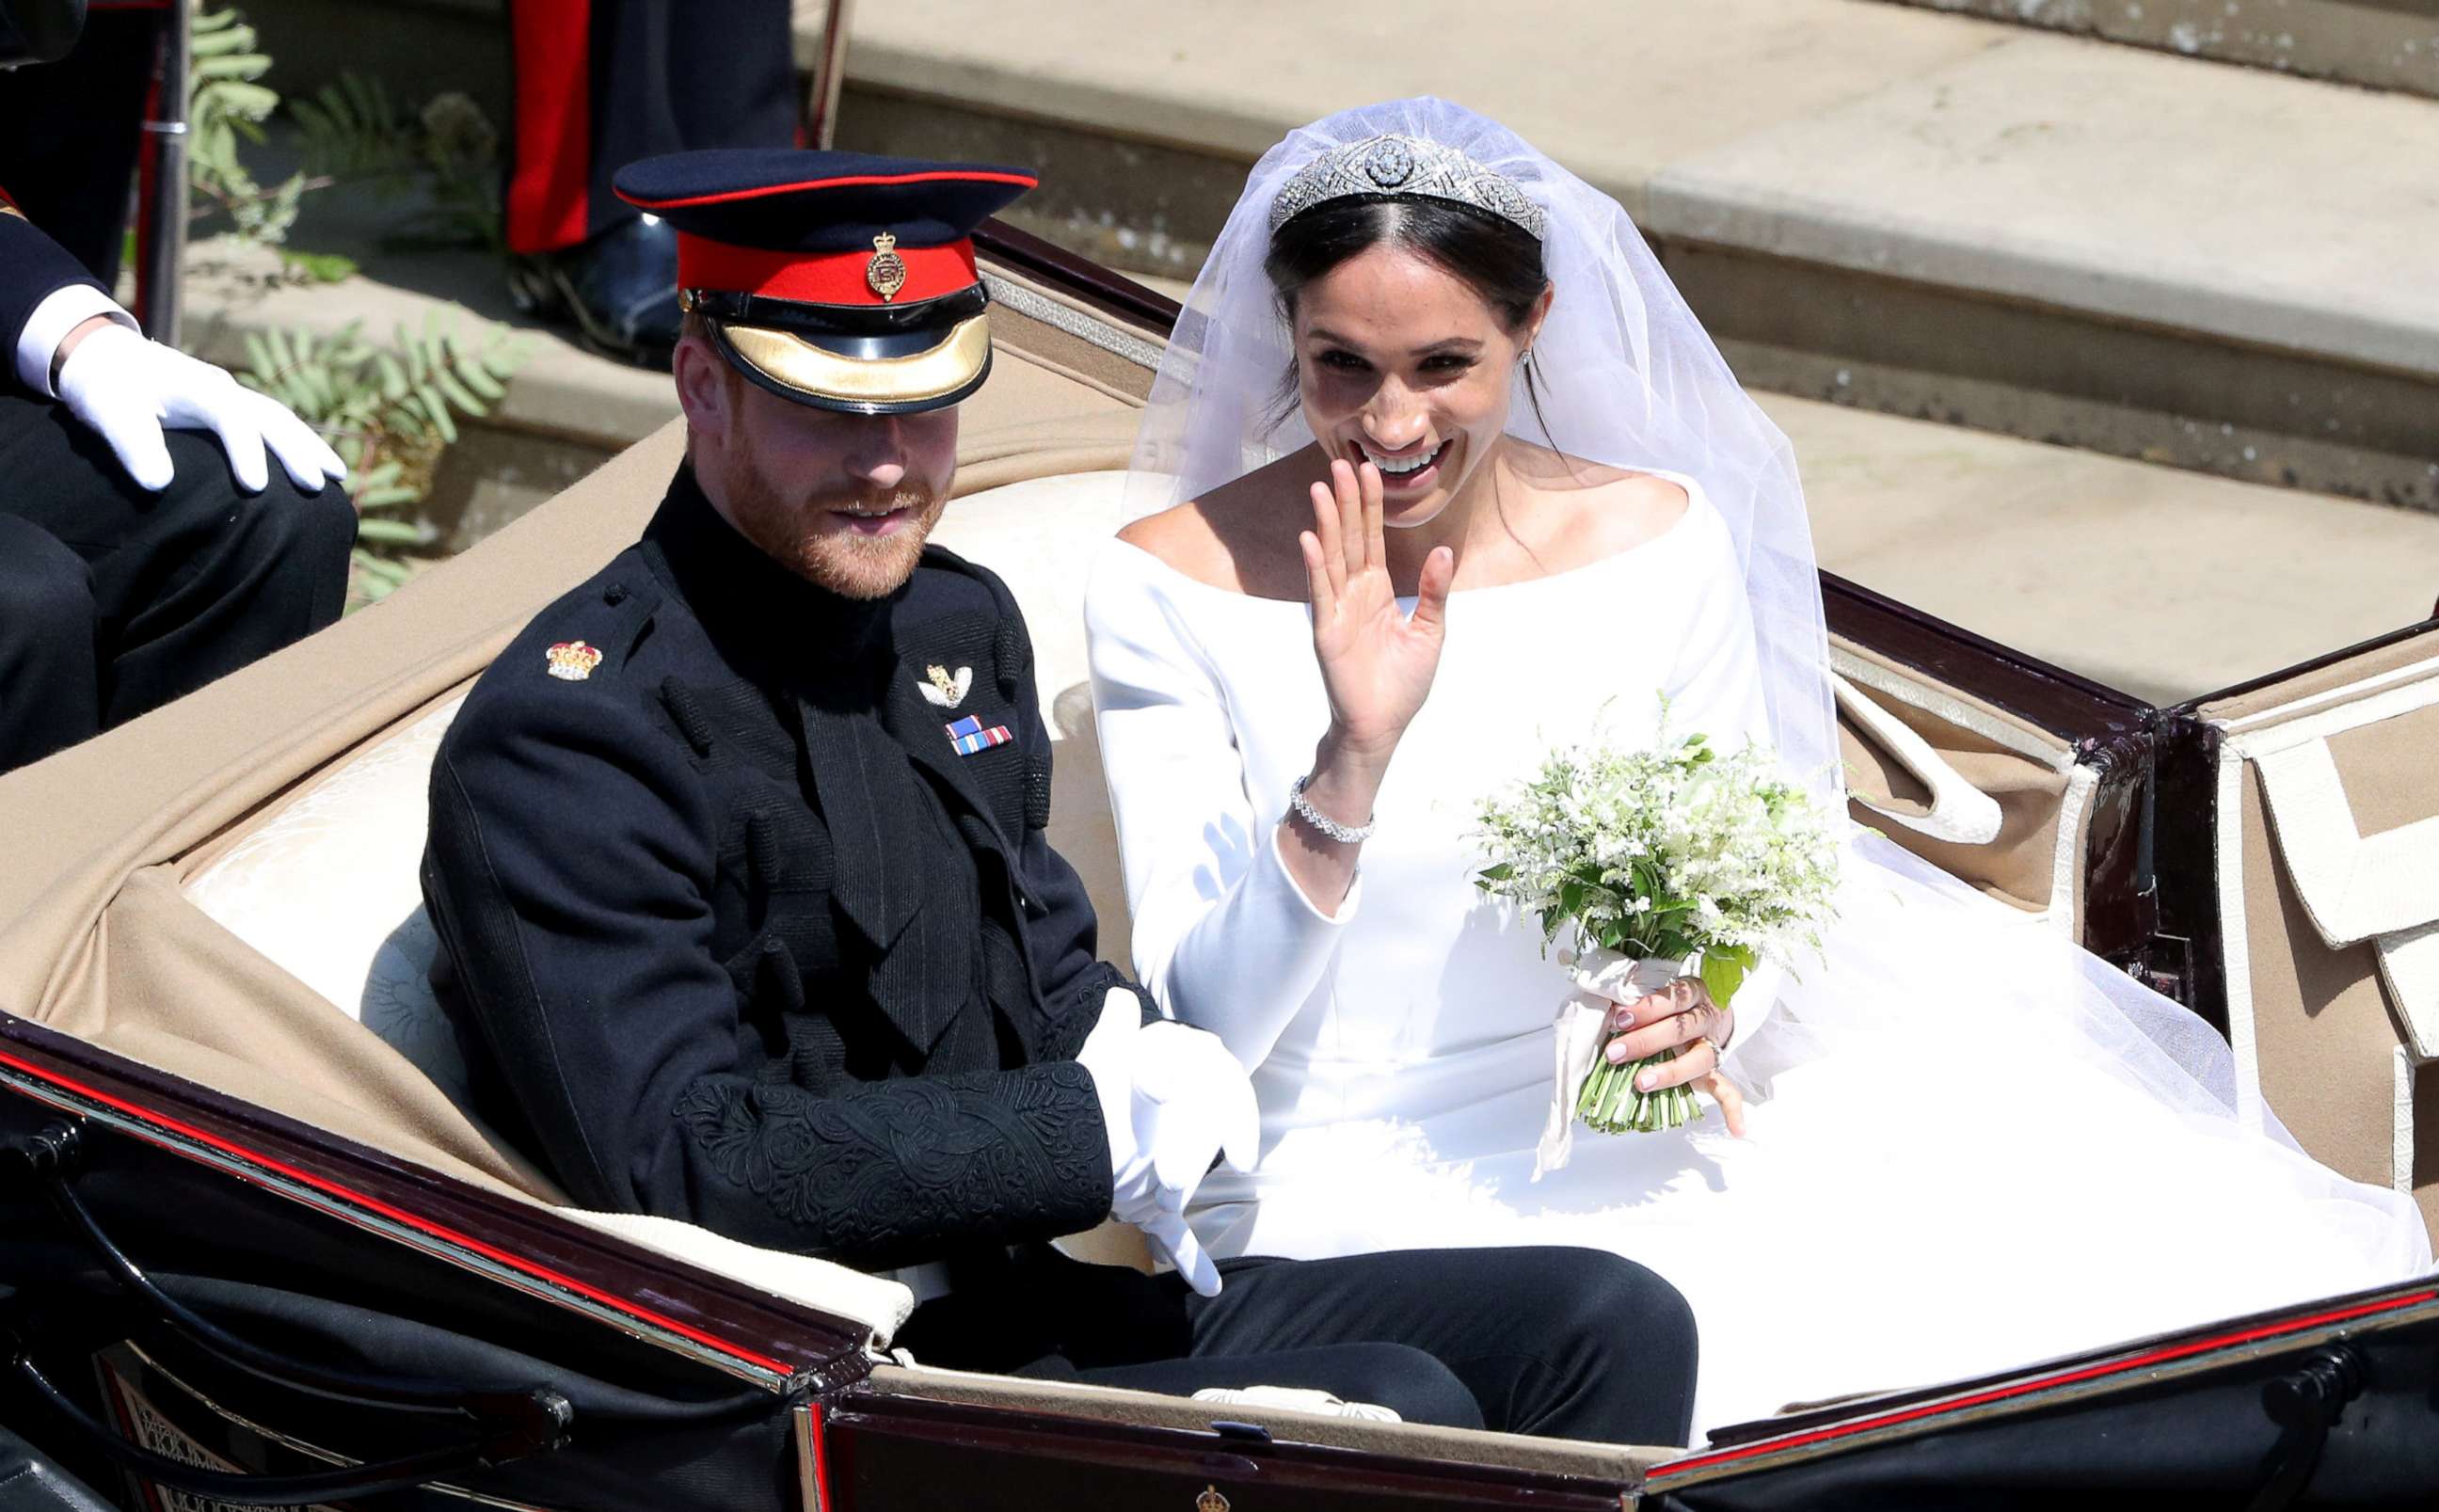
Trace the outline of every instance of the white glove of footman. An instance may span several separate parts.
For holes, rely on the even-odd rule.
[[[101,436],[134,481],[149,490],[162,489],[173,479],[173,466],[164,439],[164,429],[211,430],[226,452],[234,479],[247,492],[260,491],[268,483],[266,446],[299,488],[311,491],[347,475],[345,463],[316,433],[274,399],[240,386],[228,373],[115,324],[88,331],[71,350],[58,375],[57,395],[76,418]]]
[[[1142,1023],[1138,999],[1124,988],[1109,992],[1101,1017],[1076,1058],[1093,1076],[1110,1140],[1113,1183],[1113,1216],[1138,1227],[1197,1293],[1217,1295],[1221,1278],[1182,1217],[1186,1203],[1217,1157],[1237,1172],[1250,1172],[1258,1152],[1259,1116],[1255,1096],[1242,1068],[1215,1035],[1171,1022]]]

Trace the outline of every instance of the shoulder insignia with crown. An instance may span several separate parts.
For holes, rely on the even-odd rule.
[[[1231,1503],[1227,1498],[1217,1490],[1216,1485],[1207,1485],[1205,1491],[1199,1496],[1196,1503],[1197,1512],[1230,1512]]]
[[[558,679],[571,681],[585,681],[603,658],[603,651],[580,640],[553,644],[546,653],[549,675]]]

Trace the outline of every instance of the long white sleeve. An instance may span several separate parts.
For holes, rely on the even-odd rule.
[[[1685,523],[1701,532],[1702,561],[1715,587],[1698,596],[1665,689],[1670,697],[1669,728],[1676,733],[1705,733],[1717,748],[1731,750],[1770,738],[1749,604],[1730,535],[1715,515],[1704,514]],[[1735,1028],[1726,1060],[1733,1071],[1736,1052],[1750,1041],[1772,1010],[1786,973],[1783,967],[1765,961],[1751,974],[1734,1000]]]
[[[1168,571],[1132,546],[1118,543],[1103,549],[1087,587],[1085,614],[1099,740],[1109,782],[1130,908],[1136,976],[1177,1019],[1217,1033],[1248,1069],[1257,1067],[1319,984],[1361,898],[1360,875],[1333,916],[1315,910],[1286,870],[1275,845],[1287,793],[1253,795],[1220,683],[1166,592],[1155,591],[1148,575]]]

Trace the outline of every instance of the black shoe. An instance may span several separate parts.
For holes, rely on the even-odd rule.
[[[583,347],[646,367],[668,370],[682,329],[676,287],[676,236],[671,226],[656,218],[640,216],[570,249],[519,259],[510,274],[510,288],[520,310],[544,319],[573,321]]]

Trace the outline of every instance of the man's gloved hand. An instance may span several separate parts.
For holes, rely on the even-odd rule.
[[[211,430],[227,453],[232,474],[244,491],[258,492],[268,482],[266,445],[299,489],[312,491],[346,476],[346,464],[321,437],[276,400],[240,386],[228,373],[113,323],[84,332],[67,355],[56,380],[59,398],[80,420],[101,436],[137,485],[155,491],[168,486],[174,471],[163,436],[165,428]]]
[[[1110,1139],[1113,1180],[1113,1216],[1138,1227],[1195,1290],[1207,1297],[1219,1293],[1221,1279],[1183,1218],[1184,1205],[1218,1156],[1238,1173],[1250,1171],[1258,1153],[1259,1115],[1255,1097],[1244,1070],[1215,1035],[1168,1021],[1142,1024],[1139,1000],[1123,987],[1109,992],[1102,1015],[1076,1058],[1093,1076]]]

